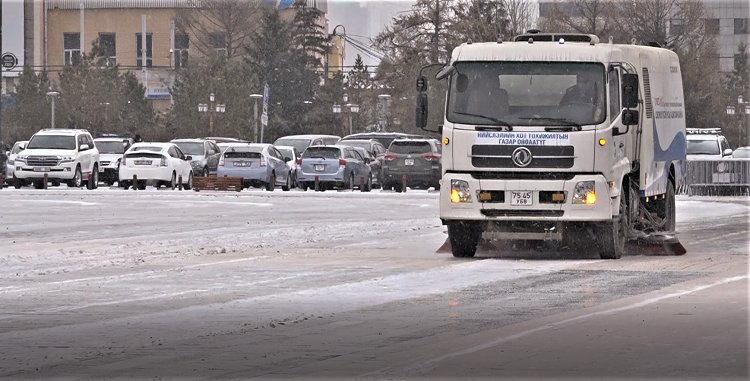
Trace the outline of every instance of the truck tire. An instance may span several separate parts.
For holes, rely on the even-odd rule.
[[[661,205],[658,211],[658,216],[666,220],[661,230],[667,232],[674,232],[676,229],[676,219],[675,196],[675,188],[674,179],[670,176],[668,180],[665,199],[662,200],[663,205]]]
[[[628,223],[628,214],[627,193],[625,189],[621,189],[621,193],[619,207],[619,216],[612,221],[602,224],[599,232],[601,247],[599,251],[601,259],[619,259],[625,253],[625,244],[627,239]]]
[[[448,234],[453,256],[461,258],[466,257],[471,258],[475,255],[479,239],[481,236],[481,231],[477,225],[473,223],[463,222],[453,222],[448,224]]]

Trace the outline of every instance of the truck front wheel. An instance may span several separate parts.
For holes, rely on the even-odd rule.
[[[482,231],[478,224],[467,222],[452,222],[448,224],[448,234],[452,252],[454,257],[474,257]]]
[[[620,195],[619,212],[619,216],[611,222],[604,223],[600,228],[601,245],[600,252],[601,259],[618,259],[625,253],[625,246],[629,224],[628,219],[628,214],[627,193],[625,189],[622,189]]]

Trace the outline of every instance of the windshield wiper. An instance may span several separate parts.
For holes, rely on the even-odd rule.
[[[469,116],[478,117],[491,121],[499,125],[506,127],[512,127],[509,123],[499,119],[489,116],[482,115],[480,114],[468,113],[453,111],[454,114]]]
[[[570,127],[572,128],[549,127],[545,127],[545,131],[581,131],[582,128],[580,124],[563,118],[537,117],[519,117],[519,119],[532,120],[539,121],[552,122],[556,123],[560,126]]]

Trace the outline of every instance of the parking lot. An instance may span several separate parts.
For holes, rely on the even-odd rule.
[[[683,256],[659,256],[643,252],[607,262],[581,253],[563,253],[533,249],[495,251],[486,243],[474,259],[458,259],[440,249],[447,236],[439,221],[438,193],[424,190],[358,192],[268,191],[253,189],[236,192],[98,189],[0,189],[0,304],[0,378],[132,379],[365,378],[438,378],[557,377],[562,369],[568,377],[618,377],[746,379],[747,375],[747,313],[748,201],[743,198],[678,197],[678,232],[689,253]]]

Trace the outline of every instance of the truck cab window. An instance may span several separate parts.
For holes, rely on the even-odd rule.
[[[620,103],[621,90],[620,85],[619,72],[617,69],[613,69],[608,72],[609,110],[610,119],[613,120],[619,115],[621,110]]]

